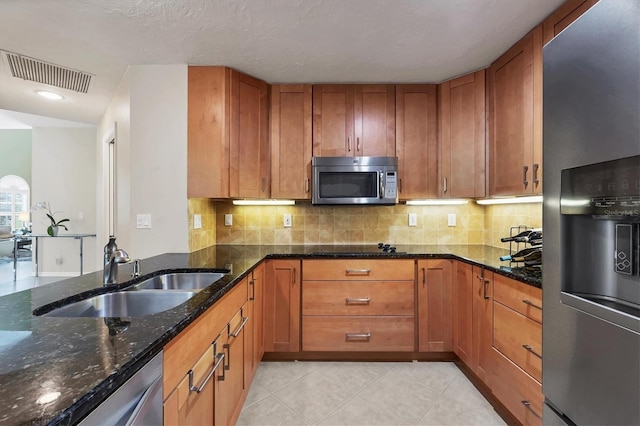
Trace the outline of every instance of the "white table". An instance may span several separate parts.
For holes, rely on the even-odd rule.
[[[84,238],[96,237],[96,234],[60,234],[54,237],[47,234],[34,234],[21,237],[14,238],[14,281],[16,280],[17,266],[17,258],[18,242],[23,239],[30,238],[35,241],[35,254],[33,257],[35,268],[35,276],[38,277],[38,267],[40,247],[39,240],[41,238],[71,238],[79,240],[80,243],[79,248],[80,275],[83,275],[83,244]]]

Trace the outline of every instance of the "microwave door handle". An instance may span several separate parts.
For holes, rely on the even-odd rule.
[[[380,190],[379,197],[380,199],[384,198],[385,191],[384,184],[384,172],[380,171],[382,172],[379,172],[380,186]]]

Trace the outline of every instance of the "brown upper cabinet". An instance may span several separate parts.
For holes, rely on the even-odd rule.
[[[525,36],[492,64],[487,73],[489,132],[489,195],[515,195],[538,194],[542,191],[542,31],[541,24]]]
[[[598,0],[568,0],[544,20],[543,25],[543,43],[546,44],[590,8],[598,2]]]
[[[313,156],[395,156],[395,85],[335,85],[313,85]]]
[[[271,192],[272,198],[310,199],[311,160],[312,156],[312,85],[273,85],[271,89]]]
[[[481,197],[486,196],[485,150],[485,69],[439,84],[440,142],[439,194],[440,198]]]
[[[190,66],[188,72],[188,197],[217,198],[241,197],[258,198],[269,197],[268,140],[268,87],[267,83],[225,67],[211,66]]]
[[[399,199],[434,198],[438,195],[437,176],[437,85],[396,85],[396,136],[399,178]]]

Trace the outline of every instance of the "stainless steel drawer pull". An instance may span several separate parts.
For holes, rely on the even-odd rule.
[[[541,355],[534,351],[532,347],[529,345],[525,344],[521,346],[535,356],[541,359],[542,359],[542,355]]]
[[[356,137],[357,144],[356,149],[357,152],[360,152],[360,141],[359,137]]]
[[[447,191],[447,177],[444,177],[443,180],[443,193],[446,193]]]
[[[524,400],[520,402],[522,403],[522,404],[537,417],[540,419],[542,419],[541,415],[540,415],[533,410],[529,401],[525,400]]]
[[[371,333],[367,332],[368,333],[346,333],[346,340],[360,340],[364,339],[369,340],[371,337]]]
[[[535,304],[529,300],[527,299],[523,300],[522,301],[522,302],[532,307],[542,310],[542,307]]]
[[[349,305],[355,305],[370,304],[371,300],[371,298],[370,297],[364,298],[351,298],[347,297],[346,300],[346,304]]]
[[[230,331],[228,334],[229,337],[238,337],[238,336],[246,324],[249,319],[249,317],[242,317],[242,321],[238,328],[233,332],[231,333]],[[228,323],[228,327],[230,326]]]
[[[215,373],[218,368],[223,361],[225,357],[224,353],[215,355],[216,361],[213,367],[204,381],[198,388],[193,384],[194,374],[194,370],[189,370],[189,391],[191,392],[195,391],[197,393],[201,393],[205,386]]]
[[[346,269],[346,274],[368,274],[372,271],[369,269]]]

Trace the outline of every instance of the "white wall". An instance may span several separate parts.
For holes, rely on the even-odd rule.
[[[96,191],[95,150],[96,128],[32,128],[32,204],[41,201],[48,201],[56,219],[67,218],[71,220],[67,225],[70,231],[60,230],[60,234],[96,234]],[[79,260],[79,240],[42,238],[39,252],[39,270],[41,275],[77,275],[80,269]],[[86,238],[84,242],[84,268],[86,272],[96,270],[95,256],[96,250],[96,238]],[[33,234],[46,234],[46,229],[49,224],[44,211],[34,211],[32,214]],[[56,257],[62,257],[62,264],[56,264]]]
[[[112,130],[113,123],[117,121],[118,183],[118,213],[116,234],[118,246],[124,249],[134,258],[144,258],[168,252],[188,252],[188,231],[186,186],[187,166],[187,65],[146,65],[142,66],[130,66],[102,121],[99,131],[98,143],[102,146]],[[107,242],[106,223],[106,198],[99,196],[102,221],[100,241],[103,245]],[[136,229],[136,214],[151,214],[152,229]],[[101,147],[97,165],[102,171],[103,176],[99,185],[104,193],[106,186],[104,175],[106,169],[105,148]]]

